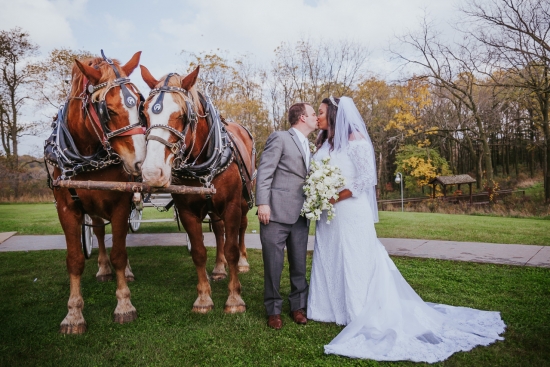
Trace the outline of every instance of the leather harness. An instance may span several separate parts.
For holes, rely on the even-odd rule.
[[[175,158],[172,163],[172,175],[178,179],[187,179],[198,180],[206,187],[210,187],[214,178],[219,174],[223,172],[235,161],[238,165],[243,187],[243,195],[250,209],[254,204],[254,196],[252,190],[252,183],[256,174],[254,166],[255,160],[255,147],[253,148],[251,160],[252,160],[251,173],[246,167],[241,153],[235,143],[234,138],[227,130],[207,92],[206,97],[198,93],[200,103],[205,114],[200,116],[194,108],[195,104],[192,93],[180,87],[168,86],[169,79],[176,74],[171,72],[165,79],[163,86],[150,91],[149,100],[155,95],[159,94],[152,107],[152,112],[158,114],[162,112],[165,93],[179,93],[183,98],[186,105],[185,124],[182,132],[166,125],[151,125],[146,132],[146,140],[154,140],[163,144],[173,153]],[[209,129],[209,133],[203,146],[194,161],[190,162],[191,152],[194,147],[198,122],[198,117],[206,118]],[[153,129],[166,129],[179,138],[175,143],[171,143],[162,138],[150,134]],[[185,139],[190,130],[193,135],[192,142],[187,155],[185,153],[188,148],[185,143]],[[205,162],[197,164],[197,159],[207,148],[207,157]],[[207,200],[210,212],[212,208],[211,197],[207,194]],[[254,139],[250,132],[245,128],[252,140],[254,145]]]
[[[131,83],[129,78],[122,78],[111,59],[107,58],[101,49],[102,58],[113,68],[116,77],[114,81],[105,82],[94,86],[84,77],[82,84],[82,91],[79,97],[73,97],[82,100],[82,108],[90,120],[93,128],[101,143],[97,150],[94,154],[87,156],[82,155],[77,148],[69,131],[67,121],[68,115],[67,111],[70,100],[69,98],[60,109],[52,124],[53,132],[45,142],[44,148],[45,160],[52,165],[60,168],[62,172],[60,179],[65,180],[70,179],[81,172],[98,170],[121,162],[119,155],[113,151],[109,141],[114,137],[140,134],[144,134],[146,122],[143,113],[144,98],[136,87]],[[139,122],[113,131],[108,128],[107,123],[111,120],[105,98],[109,90],[120,86],[126,107],[131,108],[137,106],[140,118]],[[97,101],[93,100],[93,95],[103,88],[108,88]],[[135,95],[130,92],[126,85],[130,85]],[[51,183],[51,177],[48,171],[49,181]]]

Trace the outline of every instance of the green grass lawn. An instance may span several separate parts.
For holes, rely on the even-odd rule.
[[[516,244],[550,245],[550,220],[483,216],[439,214],[406,212],[380,212],[380,221],[376,226],[378,236],[382,238],[404,238],[427,239]],[[0,232],[16,231],[20,234],[63,234],[62,230],[53,204],[5,204],[0,206]],[[167,223],[143,223],[137,233],[152,233],[177,232],[178,228],[175,222]],[[162,213],[153,208],[145,208],[143,219],[164,218],[172,218],[173,211]],[[259,232],[259,226],[255,207],[248,214],[249,221],[248,232],[254,231]],[[314,234],[314,222],[310,228],[310,234]],[[207,224],[202,229],[207,230]],[[107,232],[111,231],[108,225]]]
[[[84,316],[88,324],[88,332],[80,336],[66,336],[58,333],[59,324],[66,314],[69,288],[64,251],[40,251],[24,253],[0,253],[0,366],[7,366],[199,366],[410,366],[423,365],[406,362],[386,363],[323,355],[323,346],[338,334],[342,328],[334,324],[311,322],[304,326],[293,324],[287,314],[288,302],[284,303],[283,330],[275,331],[267,328],[262,298],[263,286],[263,269],[260,251],[249,250],[251,272],[240,275],[247,312],[237,315],[224,315],[223,305],[227,296],[227,280],[212,284],[215,310],[204,316],[189,312],[196,297],[196,273],[189,254],[185,248],[175,247],[128,248],[136,281],[130,284],[133,305],[138,309],[138,320],[121,326],[112,322],[112,314],[116,305],[115,282],[97,283],[94,276],[97,270],[96,253],[86,264],[82,285],[85,303]],[[455,354],[439,366],[544,366],[550,363],[550,269],[481,264],[423,259],[393,258],[406,279],[425,301],[500,311],[507,326],[505,339],[487,347],[478,347],[469,352]],[[285,268],[281,292],[285,299],[289,293],[288,274]],[[209,249],[209,270],[213,268],[214,249]]]

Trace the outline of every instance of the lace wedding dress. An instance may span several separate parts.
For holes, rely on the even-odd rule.
[[[408,360],[431,363],[444,360],[457,351],[468,351],[478,345],[488,345],[503,338],[499,336],[506,329],[499,313],[424,302],[403,278],[376,235],[373,214],[367,193],[376,184],[374,169],[368,169],[367,165],[374,160],[372,149],[364,140],[349,141],[346,150],[329,152],[327,141],[312,158],[318,161],[330,155],[330,164],[339,167],[346,178],[346,187],[352,191],[353,197],[335,204],[336,216],[328,225],[326,210],[317,224],[307,314],[309,319],[347,325],[337,337],[325,346],[325,353],[384,361]]]

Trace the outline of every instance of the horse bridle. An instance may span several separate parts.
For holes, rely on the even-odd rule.
[[[162,112],[163,108],[163,101],[165,93],[177,93],[183,96],[186,106],[186,116],[187,122],[182,132],[170,126],[161,124],[151,125],[145,132],[147,142],[152,139],[159,142],[167,147],[175,157],[172,166],[178,166],[184,163],[190,158],[191,152],[195,144],[196,130],[198,122],[197,114],[194,108],[194,102],[192,94],[186,89],[167,85],[171,77],[179,74],[173,73],[169,73],[166,78],[163,85],[159,88],[152,89],[149,95],[148,100],[152,98],[154,95],[159,94],[151,109],[154,114],[158,114]],[[153,129],[162,129],[167,130],[176,136],[178,139],[175,143],[171,143],[163,138],[150,134]],[[184,158],[186,148],[185,139],[188,132],[190,127],[193,133],[192,145],[188,155]]]
[[[126,78],[121,77],[113,62],[105,56],[101,49],[102,58],[113,68],[116,77],[114,81],[105,82],[94,86],[85,76],[82,81],[82,91],[79,97],[72,97],[82,100],[82,108],[90,119],[93,128],[103,147],[103,151],[98,151],[90,156],[84,156],[79,153],[67,127],[67,113],[66,108],[69,101],[59,110],[57,118],[53,125],[54,129],[54,139],[51,143],[53,151],[58,158],[54,161],[50,161],[53,165],[57,164],[62,171],[61,180],[69,179],[78,173],[87,170],[97,170],[111,165],[120,163],[120,157],[112,148],[109,142],[112,137],[144,134],[146,122],[143,113],[144,98],[136,87]],[[125,105],[130,108],[136,106],[137,100],[128,89],[126,84],[130,84],[133,90],[139,97],[138,113],[140,122],[112,131],[106,126],[110,118],[105,98],[110,89],[120,87],[122,91]],[[108,88],[98,101],[93,101],[93,94],[104,88]],[[98,69],[97,65],[93,67]]]
[[[101,54],[105,62],[110,65],[114,72],[116,77],[114,81],[105,82],[94,86],[89,81],[85,81],[84,85],[86,97],[83,105],[92,121],[92,125],[103,145],[110,151],[109,139],[119,136],[125,136],[143,134],[145,133],[145,119],[143,113],[144,98],[135,85],[131,83],[130,79],[121,77],[112,60],[106,57],[102,49]],[[110,90],[120,86],[123,96],[124,104],[129,108],[138,107],[139,120],[137,123],[129,125],[113,131],[107,127],[107,123],[111,120],[105,97]],[[103,97],[97,101],[93,101],[92,95],[104,88],[109,88],[101,94]],[[128,90],[127,84],[131,86],[138,99]],[[102,135],[101,137],[95,126],[100,128]],[[85,108],[88,103],[93,108]]]

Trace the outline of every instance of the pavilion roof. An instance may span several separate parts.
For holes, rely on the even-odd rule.
[[[463,175],[447,176],[438,176],[433,179],[428,183],[431,184],[439,184],[443,185],[464,184],[472,183],[476,182],[476,180],[467,174],[461,174]]]

